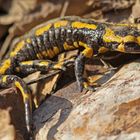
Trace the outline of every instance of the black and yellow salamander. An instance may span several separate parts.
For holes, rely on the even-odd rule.
[[[25,119],[28,132],[32,131],[31,130],[32,114],[32,109],[31,94],[29,88],[21,78],[22,78],[36,71],[46,72],[52,70],[63,69],[68,62],[54,62],[52,59],[60,54],[60,53],[76,49],[80,51],[75,60],[75,76],[81,91],[85,88],[86,89],[91,89],[91,88],[83,77],[84,64],[86,60],[96,55],[109,51],[117,51],[127,53],[140,53],[140,32],[137,25],[120,24],[107,23],[103,23],[97,22],[91,19],[86,19],[74,16],[70,16],[66,17],[59,18],[49,21],[34,28],[21,38],[15,45],[13,49],[10,53],[8,58],[2,61],[0,65],[0,88],[7,88],[11,84],[15,86],[15,87],[19,89],[22,95],[25,107]]]

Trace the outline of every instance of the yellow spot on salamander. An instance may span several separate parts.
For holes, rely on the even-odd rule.
[[[52,58],[59,53],[59,49],[56,47],[51,48],[53,49],[47,49],[47,51],[43,51],[40,53],[44,56],[48,56],[46,57]]]
[[[121,52],[125,52],[125,49],[124,44],[121,43],[117,48],[116,50]]]
[[[36,96],[33,100],[34,104],[35,104],[35,108],[38,108],[39,106],[39,102]]]
[[[31,39],[29,38],[27,38],[26,41],[27,43],[31,43]]]
[[[15,81],[15,85],[21,92],[24,102],[28,99],[30,99],[29,94],[24,92],[24,90],[20,83],[21,82]]]
[[[0,68],[0,74],[5,74],[6,70],[8,70],[10,68],[11,64],[11,60],[10,59],[6,59],[2,64]]]
[[[63,45],[64,49],[66,50],[70,50],[74,49],[74,46],[66,44],[68,43],[66,41]]]
[[[2,81],[3,82],[5,83],[7,80],[7,75],[5,76],[3,76]]]
[[[93,49],[87,45],[87,44],[80,41],[79,44],[81,46],[85,48],[83,52],[82,53],[85,57],[90,58],[93,56]]]
[[[77,49],[79,46],[77,42],[74,42],[73,44]]]
[[[74,21],[76,22],[73,22],[71,26],[73,27],[71,28],[84,28],[96,30],[95,29],[98,27],[94,24],[90,24],[82,22]]]
[[[140,36],[138,37],[137,38],[137,42],[140,46]]]
[[[85,57],[90,58],[93,56],[93,50],[90,48],[86,48],[88,49],[85,49],[82,53]]]
[[[87,44],[80,41],[79,40],[79,45],[85,48],[88,48],[88,45]]]
[[[33,65],[33,61],[25,61],[20,63],[23,65]]]
[[[60,56],[58,61],[60,61],[58,62],[64,61],[64,60],[66,56],[66,55],[67,54],[64,53],[60,54]]]
[[[138,43],[136,44],[140,45],[140,37],[135,37],[131,35],[127,35],[129,36],[125,36],[123,39],[123,40],[125,43],[127,42]]]
[[[48,66],[49,64],[49,62],[45,61],[43,61],[38,64],[41,66]]]
[[[57,47],[53,47],[53,52],[54,50],[55,55],[59,54],[59,48]]]
[[[68,23],[68,21],[64,20],[60,21],[58,21],[54,23],[54,28],[57,28],[66,26]]]
[[[83,82],[83,85],[85,89],[88,88],[88,83],[87,82]]]
[[[52,67],[55,69],[62,69],[63,68],[63,64],[64,64],[62,60],[61,62],[59,62]]]
[[[137,38],[133,36],[129,35],[127,37],[126,35],[123,39],[123,42],[133,42],[137,43]]]
[[[52,24],[48,24],[48,25],[41,27],[35,31],[35,35],[37,36],[41,35],[46,31],[47,31],[51,28]]]
[[[53,58],[55,55],[55,54],[52,49],[48,49],[47,51],[47,55],[49,58]]]
[[[25,44],[25,41],[23,40],[18,43],[16,45],[15,49],[10,53],[10,57],[12,57],[16,56],[18,52],[22,49]]]
[[[104,53],[108,51],[109,49],[104,47],[100,47],[98,51],[98,53]]]
[[[106,28],[106,31],[104,35],[103,36],[103,40],[106,42],[116,42],[121,43],[122,41],[122,37],[118,36],[119,35],[115,35],[114,31],[109,28]]]
[[[42,59],[43,58],[41,54],[42,53],[37,53],[36,55],[38,59]]]

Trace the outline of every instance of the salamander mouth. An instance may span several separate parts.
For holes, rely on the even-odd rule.
[[[140,50],[136,52],[134,51],[129,51],[131,52],[127,51],[125,52],[127,53],[136,54],[140,54]]]
[[[125,45],[125,49],[126,53],[129,53],[140,54],[140,45],[136,43],[126,43]]]
[[[140,46],[138,49],[134,48],[131,48],[127,49],[129,48],[125,49],[126,52],[131,53],[140,53]]]

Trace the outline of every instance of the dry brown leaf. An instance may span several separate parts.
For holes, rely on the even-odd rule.
[[[110,11],[111,10],[126,9],[132,6],[135,2],[135,0],[105,0],[101,2],[101,6],[103,11],[106,12]]]
[[[2,115],[2,112],[0,113],[1,115],[0,115],[1,122],[0,129],[2,128],[3,130],[0,130],[1,133],[0,136],[0,139],[2,139],[1,137],[9,137],[9,139],[7,138],[6,140],[10,140],[10,137],[8,136],[12,136],[13,138],[13,140],[15,140],[15,136],[17,140],[23,140],[24,135],[26,138],[26,132],[25,121],[24,108],[23,101],[20,95],[20,93],[17,94],[17,92],[15,88],[10,88],[5,90],[4,90],[0,92],[0,109],[1,109],[8,112],[8,117],[6,116],[3,118],[2,117],[4,116],[1,116]],[[9,125],[11,127],[9,131],[10,132],[6,132],[7,127],[5,126]],[[3,131],[6,133],[6,134],[3,134]],[[6,124],[2,124],[4,122]],[[10,116],[9,114],[10,112]],[[3,122],[1,121],[3,120]],[[4,126],[6,127],[3,127]]]
[[[23,20],[24,16],[28,14],[34,9],[35,9],[36,3],[37,5],[37,0],[29,0],[31,1],[26,0],[22,1],[16,0],[12,0],[11,3],[9,1],[10,6],[8,7],[7,5],[8,13],[8,14],[4,16],[1,16],[0,19],[0,24],[4,25],[8,25],[19,21]]]
[[[41,94],[37,97],[37,101],[39,105],[46,97],[46,96],[51,94],[54,90],[56,86],[57,82],[61,75],[62,74],[56,74],[56,75],[47,79],[42,81],[42,82],[39,83],[37,87],[38,87],[37,94],[39,94],[39,93]]]
[[[1,109],[0,110],[0,121],[1,119],[0,128],[0,140],[15,140],[15,136],[16,138],[15,134],[15,130],[13,126],[13,125],[10,124],[11,122],[10,114],[8,108],[7,110]]]
[[[140,7],[140,1],[138,0],[136,0],[136,1],[133,7],[132,8],[132,12],[129,18],[129,21],[132,23],[140,23],[140,9],[139,11]]]
[[[46,96],[52,93],[55,89],[58,81],[61,75],[61,73],[57,74],[54,76],[42,81],[43,82],[39,82],[38,89],[36,94],[40,94],[38,95],[38,99],[36,99],[40,102],[39,103],[43,100],[44,100]],[[75,57],[77,55],[78,51],[76,49],[75,51],[71,51],[63,53],[58,56],[58,60],[59,62],[65,60],[69,60],[71,58]]]
[[[10,50],[15,46],[10,44],[15,44],[11,42],[13,41],[12,40],[18,36],[21,36],[22,35],[31,29],[32,27],[50,19],[51,18],[53,18],[59,16],[60,11],[61,9],[61,5],[57,4],[58,5],[53,5],[52,3],[46,2],[47,3],[43,3],[39,5],[38,4],[38,8],[40,6],[42,8],[39,8],[41,10],[38,10],[30,14],[24,15],[22,18],[22,20],[20,20],[17,22],[15,22],[15,24],[9,28],[9,34],[6,38],[2,46],[2,49],[0,51],[0,58],[2,58],[5,54],[8,48],[9,47],[10,47],[9,51]],[[8,20],[6,19],[2,20],[4,21],[4,22]],[[1,16],[0,18],[0,23],[1,21]],[[13,16],[9,17],[12,18],[12,17]],[[15,42],[14,40],[13,42]]]

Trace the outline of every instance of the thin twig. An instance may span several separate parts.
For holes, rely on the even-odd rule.
[[[67,0],[64,2],[64,4],[62,10],[60,14],[60,18],[61,17],[65,16],[67,9],[69,5],[69,1]]]

